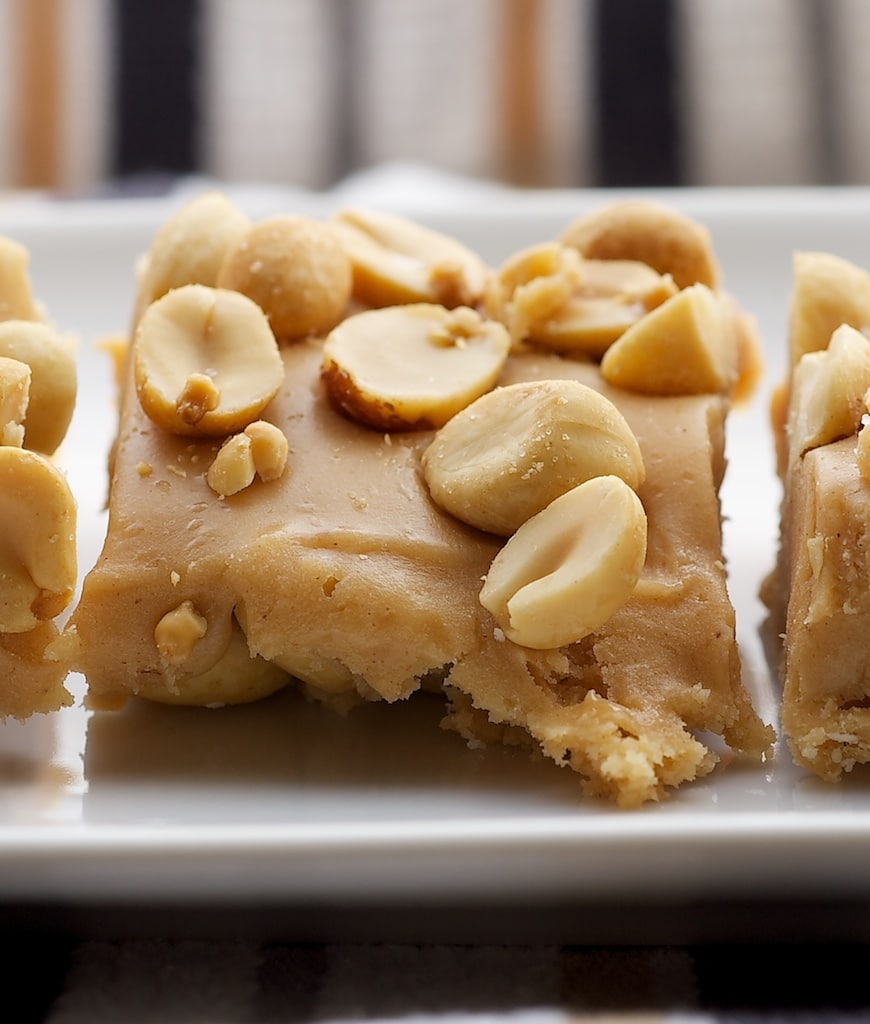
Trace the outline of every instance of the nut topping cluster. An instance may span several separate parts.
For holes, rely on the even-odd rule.
[[[423,469],[433,500],[455,516],[481,529],[510,537],[493,562],[479,597],[509,640],[533,648],[558,647],[578,641],[596,629],[630,598],[645,562],[647,518],[635,491],[646,475],[638,443],[622,415],[607,398],[574,380],[545,380],[500,387],[475,401],[443,427],[423,455]]]
[[[503,265],[490,286],[487,303],[490,313],[507,324],[514,342],[528,341],[557,352],[599,359],[622,334],[650,311],[678,291],[670,275],[663,276],[638,261],[585,259],[573,248],[551,241],[518,253]]]
[[[64,474],[52,459],[66,436],[73,414],[78,387],[74,340],[57,333],[35,300],[29,278],[27,249],[10,239],[0,237],[0,534],[0,634],[24,634],[57,617],[71,602],[77,581],[76,501]]]
[[[269,405],[285,383],[281,348],[304,338],[322,338],[321,386],[335,409],[365,429],[388,433],[430,431],[433,435],[419,456],[421,475],[436,506],[472,527],[506,539],[479,593],[481,603],[508,639],[532,648],[563,647],[593,632],[630,598],[645,561],[647,518],[637,492],[646,477],[638,441],[612,401],[572,379],[541,380],[504,386],[499,383],[508,358],[535,348],[600,365],[601,378],[613,388],[653,395],[732,394],[738,389],[749,335],[732,302],[718,290],[719,272],[706,231],[684,215],[652,203],[620,203],[578,218],[558,239],[528,247],[492,270],[461,242],[395,215],[353,208],[338,211],[325,221],[278,215],[253,224],[220,194],[208,193],[179,211],[157,235],[142,271],[143,306],[132,348],[136,390],[143,409],[157,426],[176,435],[223,441],[203,475],[207,486],[223,500],[285,473],[289,440],[268,418]],[[192,637],[190,612],[181,604],[160,629],[181,651],[176,622]]]

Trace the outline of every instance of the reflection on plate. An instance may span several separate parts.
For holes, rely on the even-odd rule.
[[[576,806],[576,776],[511,748],[471,751],[457,735],[441,730],[442,698],[422,693],[396,706],[368,704],[345,716],[306,701],[298,692],[286,691],[259,703],[222,709],[176,708],[131,701],[122,712],[95,716],[88,727],[84,763],[89,787],[82,804],[86,821],[117,821],[117,788],[123,781],[137,785],[140,795],[154,801],[149,817],[173,824],[275,821],[282,822],[401,819],[415,813],[429,818],[460,815],[494,816],[511,810],[518,800],[552,808]],[[128,809],[129,821],[142,821],[144,808],[141,802]],[[201,798],[191,816],[190,793],[198,792]],[[251,794],[268,794],[266,801],[251,799]]]

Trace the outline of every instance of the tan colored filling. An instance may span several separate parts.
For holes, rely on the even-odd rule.
[[[732,747],[758,755],[768,747],[772,736],[756,717],[741,686],[733,618],[721,562],[718,488],[722,474],[725,401],[715,396],[651,399],[606,388],[594,366],[546,355],[511,356],[501,383],[571,376],[599,389],[618,405],[640,441],[648,476],[639,493],[649,517],[649,557],[634,598],[583,643],[552,651],[532,651],[508,642],[478,601],[481,580],[502,542],[443,513],[429,498],[419,458],[433,436],[429,430],[390,435],[358,426],[331,407],[320,378],[321,342],[307,341],[284,347],[285,384],[262,417],[278,425],[289,440],[288,473],[219,499],[204,479],[218,443],[171,436],[146,420],[128,382],[114,466],[108,537],[98,564],[88,576],[73,622],[79,639],[79,663],[95,703],[134,693],[160,700],[183,691],[185,675],[205,672],[221,659],[238,619],[252,652],[300,677],[315,695],[341,702],[352,696],[400,700],[436,675],[467,697],[445,721],[469,738],[521,726],[550,757],[588,777],[591,789],[630,807],[711,769],[716,758],[692,733],[704,729],[721,734]],[[182,667],[162,659],[153,637],[156,624],[187,600],[208,623]]]
[[[790,473],[789,497],[784,508],[780,600],[788,594],[786,625],[788,641],[784,654],[783,728],[796,762],[833,781],[858,763],[870,762],[870,642],[866,628],[870,612],[870,588],[866,587],[870,565],[870,486],[860,477],[855,457],[856,436],[808,452]]]

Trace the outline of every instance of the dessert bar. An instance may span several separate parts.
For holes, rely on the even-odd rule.
[[[725,422],[734,394],[750,389],[758,358],[750,322],[721,288],[707,232],[679,213],[654,204],[621,204],[578,218],[559,239],[546,239],[491,268],[460,241],[395,215],[347,208],[322,221],[287,215],[249,223],[225,197],[211,192],[191,200],[161,229],[141,264],[129,349],[122,356],[118,433],[112,454],[107,537],[67,629],[92,707],[111,708],[131,697],[210,706],[262,698],[289,684],[346,714],[361,700],[405,700],[421,689],[445,695],[444,725],[474,744],[516,744],[576,772],[588,791],[633,808],[713,769],[724,747],[757,759],[769,752],[773,732],[758,717],[743,686],[722,550],[719,489],[725,469]]]

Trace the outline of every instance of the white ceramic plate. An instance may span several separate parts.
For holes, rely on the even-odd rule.
[[[715,898],[870,893],[870,776],[863,771],[834,789],[795,771],[782,749],[768,766],[725,764],[702,783],[686,786],[665,803],[628,814],[582,799],[573,774],[504,750],[472,751],[437,727],[440,709],[433,697],[396,707],[370,706],[342,719],[286,693],[264,704],[215,712],[134,705],[120,713],[90,717],[79,705],[54,716],[0,726],[0,898],[82,904],[110,900],[266,901],[295,903],[453,899]],[[765,720],[774,721],[777,700],[757,631],[764,615],[756,593],[775,556],[778,493],[767,421],[767,391],[779,375],[793,249],[827,249],[870,267],[870,196],[864,192],[672,192],[663,197],[710,225],[729,289],[755,314],[768,346],[768,373],[755,403],[732,416],[724,502],[727,552],[746,677]],[[0,201],[0,230],[30,247],[34,284],[56,323],[80,336],[81,399],[62,457],[80,501],[82,569],[93,563],[104,529],[105,462],[114,415],[109,362],[94,342],[126,328],[133,295],[132,264],[173,204],[164,200],[98,202]],[[615,193],[534,193],[510,198],[480,192],[403,210],[462,237],[495,262],[521,246],[553,237],[577,212],[613,197]],[[243,199],[254,217],[278,209],[321,213],[323,202],[251,191]]]

